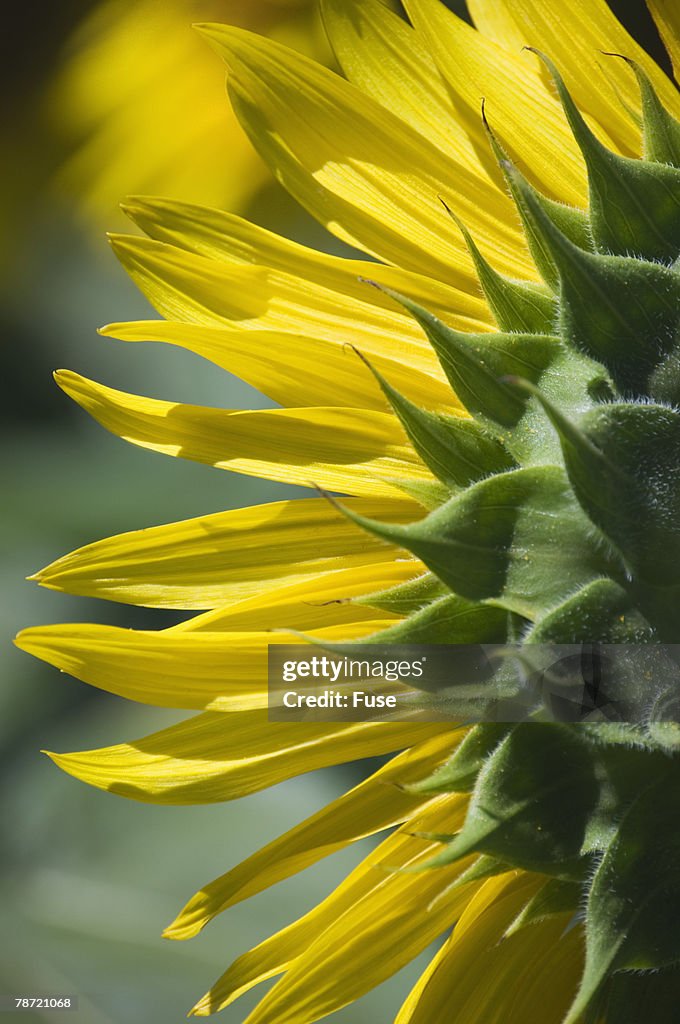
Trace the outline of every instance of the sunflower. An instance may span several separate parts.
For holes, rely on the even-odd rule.
[[[170,804],[228,800],[320,767],[376,755],[395,754],[359,785],[198,892],[164,932],[171,939],[191,938],[220,912],[364,836],[390,833],[325,901],[236,961],[192,1010],[206,1016],[266,979],[281,976],[248,1018],[249,1024],[309,1024],[360,997],[444,935],[443,943],[400,1011],[397,1024],[639,1023],[677,1020],[680,949],[680,767],[676,719],[650,700],[638,724],[540,721],[460,727],[440,722],[268,723],[265,654],[275,628],[330,641],[674,643],[678,635],[680,539],[680,359],[678,350],[680,215],[680,101],[676,89],[600,0],[468,0],[472,26],[434,0],[406,0],[407,22],[379,0],[322,0],[323,19],[346,80],[280,44],[238,28],[209,24],[198,28],[226,62],[232,109],[277,179],[319,222],[372,259],[343,259],[306,249],[226,213],[168,200],[132,197],[125,210],[148,237],[113,237],[115,253],[164,320],[109,325],[106,337],[177,344],[244,378],[281,407],[262,411],[206,409],[125,394],[64,370],[58,384],[103,426],[134,444],[231,470],[337,492],[342,507],[316,496],[213,515],[99,540],[38,572],[38,582],[57,591],[196,613],[158,633],[84,624],[32,628],[19,636],[20,647],[96,687],[143,702],[201,712],[155,735],[102,749],[50,755],[69,775],[136,800]],[[650,0],[650,9],[674,61],[680,59],[680,16],[672,3]]]
[[[120,197],[133,189],[241,209],[269,178],[233,113],[224,104],[222,69],[190,26],[196,20],[224,20],[266,34],[322,61],[327,58],[323,35],[317,28],[309,0],[150,0],[101,0],[76,29],[65,51],[63,65],[48,94],[46,115],[56,135],[72,150],[57,175],[57,190],[75,199],[82,214],[98,226],[116,214]]]

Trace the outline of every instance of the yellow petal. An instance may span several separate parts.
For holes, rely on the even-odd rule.
[[[248,330],[226,327],[212,327],[161,320],[110,324],[99,333],[129,342],[158,341],[176,345],[203,357],[241,378],[274,401],[289,408],[314,404],[381,409],[388,407],[385,398],[375,379],[342,338],[351,328],[340,329],[335,339],[264,330]],[[442,411],[456,409],[458,403],[430,349],[429,353],[410,340],[372,331],[357,321],[352,343],[396,389],[421,406]]]
[[[170,628],[167,632],[237,630],[289,628],[308,630],[341,623],[368,620],[376,617],[375,609],[353,602],[352,598],[381,591],[416,577],[423,572],[424,567],[417,561],[398,560],[339,570],[319,577],[312,577],[294,585],[272,587],[252,598],[192,617]]]
[[[431,799],[408,794],[402,787],[405,783],[417,781],[425,777],[450,754],[462,733],[439,735],[398,755],[360,784],[242,862],[230,871],[202,888],[190,901],[164,933],[167,938],[184,939],[194,936],[219,913],[296,873],[352,842],[403,822]]]
[[[441,726],[394,723],[365,723],[341,725],[328,723],[278,723],[273,727],[265,711],[257,710],[228,714],[205,712],[162,731],[131,742],[98,749],[62,754],[48,752],[53,761],[67,773],[98,788],[141,801],[162,804],[210,803],[238,798],[306,772],[336,764],[403,749],[442,731]]]
[[[665,46],[671,58],[676,79],[680,78],[680,10],[675,0],[647,0],[647,4],[655,22]]]
[[[528,172],[539,188],[553,197],[575,205],[585,205],[587,193],[584,168],[578,149],[559,106],[546,87],[537,69],[533,55],[511,53],[482,35],[451,12],[438,0],[406,0],[405,5],[413,23],[435,59],[454,96],[462,123],[482,152],[489,149],[480,117],[481,98],[486,98],[486,111],[492,126],[510,155]]]
[[[669,109],[680,110],[677,92],[653,60],[632,38],[604,0],[563,0],[557,5],[538,0],[471,0],[470,9],[475,23],[492,38],[503,44],[508,21],[513,20],[517,30],[513,40],[522,37],[522,44],[536,47],[547,53],[559,67],[575,100],[583,112],[591,114],[622,151],[640,155],[640,135],[621,102],[637,112],[640,108],[640,96],[634,76],[622,60],[603,56],[603,52],[614,52],[632,58],[644,67]]]
[[[138,446],[240,473],[308,487],[318,486],[352,495],[400,497],[400,490],[389,481],[433,481],[433,476],[416,455],[396,417],[390,413],[357,409],[328,408],[228,411],[154,400],[111,389],[70,371],[59,371],[54,377],[61,388],[109,431]]]
[[[322,0],[321,8],[324,24],[336,57],[346,77],[365,93],[370,95],[433,143],[440,151],[471,168],[481,177],[487,178],[488,174],[472,144],[458,123],[455,108],[434,61],[415,31],[380,0]]]
[[[412,356],[415,370],[443,378],[430,347],[413,317],[386,309],[390,298],[364,282],[354,281],[355,295],[314,286],[313,282],[261,266],[239,265],[194,254],[154,240],[125,236],[114,236],[112,242],[115,252],[138,287],[165,318],[183,321],[203,327],[259,328],[289,333],[291,345],[297,332],[331,341],[335,345],[352,344],[369,354],[377,348],[381,355],[408,363]],[[454,326],[457,317],[445,314],[443,318]],[[415,292],[406,280],[407,294],[415,298]],[[371,277],[380,280],[386,275],[370,271]],[[103,331],[118,336],[118,329],[110,327]],[[464,330],[473,327],[468,319]]]
[[[469,227],[498,259],[499,269],[518,274],[533,271],[516,224],[507,220],[507,202],[504,195],[470,170],[439,151],[405,123],[349,83],[312,62],[268,40],[228,26],[212,25],[200,27],[229,65],[231,102],[254,144],[288,190],[335,234],[385,261],[465,288],[473,285],[472,264],[458,231],[443,211],[438,196],[446,196]]]
[[[301,499],[233,510],[114,536],[88,545],[66,555],[31,577],[50,589],[150,607],[208,609],[266,592],[273,584],[290,584],[335,570],[393,561],[400,552],[358,529],[324,499]],[[422,509],[415,502],[407,515],[403,501],[351,499],[344,504],[366,516],[393,522],[422,517]]]
[[[456,926],[452,935],[404,1004],[395,1024],[448,1024],[453,1019],[459,1024],[525,1024],[536,1021],[546,1024],[560,1024],[576,990],[583,960],[583,939],[578,928],[565,933],[570,914],[528,926],[509,938],[502,938],[505,929],[541,882],[537,877],[520,875],[500,889],[502,879],[494,879],[482,886]]]
[[[382,842],[320,905],[237,960],[192,1011],[201,1017],[225,1007],[257,983],[290,968],[247,1020],[247,1024],[263,1024],[270,1021],[280,1024],[307,1024],[352,1001],[410,961],[462,912],[470,891],[467,886],[430,906],[432,902],[468,865],[470,859],[437,871],[415,873],[398,869],[413,867],[433,857],[438,844],[410,834],[413,829],[427,831],[442,828],[454,831],[461,827],[468,797],[450,794],[431,801],[401,829]]]
[[[412,318],[395,309],[384,296],[366,287],[362,280],[368,278],[409,295],[425,306],[450,317],[458,317],[461,329],[465,329],[465,318],[469,317],[467,330],[476,322],[491,323],[487,308],[477,292],[455,286],[451,280],[440,282],[430,277],[374,262],[335,256],[312,249],[269,231],[231,213],[169,199],[148,197],[129,197],[124,206],[127,213],[150,238],[176,246],[190,252],[233,264],[268,270],[273,294],[267,294],[268,306],[283,292],[290,295],[290,302],[306,303],[316,320],[322,337],[333,337],[337,326],[344,321],[340,314],[347,311],[359,329],[359,319],[376,333],[413,333]],[[301,289],[311,289],[310,296],[295,294]]]
[[[269,645],[301,644],[300,637],[263,632],[144,631],[94,624],[62,624],[30,628],[21,632],[14,641],[18,647],[81,680],[108,692],[145,704],[186,709],[236,712],[268,707],[267,662]],[[330,641],[345,641],[361,638],[393,624],[393,620],[376,620],[346,623],[315,631],[317,637]]]

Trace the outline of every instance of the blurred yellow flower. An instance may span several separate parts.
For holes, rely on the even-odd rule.
[[[81,212],[96,222],[110,224],[121,197],[130,191],[166,195],[239,209],[270,179],[265,165],[259,160],[226,99],[224,72],[192,27],[192,22],[222,20],[258,31],[322,61],[327,55],[327,45],[309,0],[102,0],[82,23],[69,44],[61,71],[48,97],[49,113],[56,134],[73,150],[56,178],[59,189],[76,200]]]
[[[673,270],[660,258],[634,259],[597,235],[598,194],[582,154],[594,152],[644,178],[646,200],[661,175],[662,208],[675,227],[678,168],[654,153],[640,157],[640,91],[630,65],[600,52],[614,50],[636,61],[658,93],[646,93],[664,151],[678,150],[678,91],[599,0],[469,0],[474,28],[433,0],[405,0],[410,25],[379,0],[322,0],[326,28],[348,81],[278,42],[233,26],[202,25],[202,33],[227,63],[234,112],[278,180],[326,227],[376,260],[342,259],[306,249],[229,213],[158,198],[131,198],[125,210],[148,237],[114,236],[114,249],[137,285],[165,319],[110,325],[102,333],[130,342],[153,340],[179,345],[242,377],[283,407],[264,411],[209,409],[126,394],[63,370],[59,386],[105,427],[134,444],[228,470],[341,492],[347,516],[319,496],[211,515],[100,540],[65,556],[35,575],[42,585],[62,592],[195,613],[180,625],[158,632],[82,624],[35,627],[19,635],[20,647],[95,686],[137,701],[201,712],[158,734],[100,749],[50,755],[67,773],[110,792],[164,805],[238,798],[310,770],[365,757],[398,753],[361,784],[199,891],[165,932],[172,939],[194,936],[220,912],[364,836],[394,830],[322,904],[239,959],[194,1008],[198,1015],[218,1010],[261,981],[282,975],[248,1018],[249,1024],[309,1024],[351,1002],[401,968],[454,926],[399,1013],[397,1024],[558,1024],[572,1003],[571,1024],[599,990],[602,977],[574,1004],[583,958],[583,931],[575,915],[608,829],[562,835],[562,800],[571,799],[572,750],[545,784],[545,748],[530,772],[514,737],[423,722],[271,723],[267,719],[266,653],[273,628],[305,631],[326,640],[404,636],[436,642],[507,641],[560,618],[582,624],[571,600],[622,591],[620,567],[578,504],[555,431],[540,407],[508,390],[506,364],[536,380],[578,420],[584,408],[601,414],[614,393],[607,359],[572,342],[569,316],[602,267],[616,279],[616,301],[586,303],[611,350],[649,297],[636,274],[651,274],[653,327],[667,344],[666,296],[675,296]],[[101,78],[90,119],[111,114],[75,163],[112,164],[88,201],[98,211],[122,173],[129,184],[135,142],[147,187],[219,192],[224,166],[240,178],[229,142],[220,157],[213,147],[223,109],[200,98],[214,72],[194,69],[194,42],[169,30],[184,7],[138,5],[118,28],[140,48],[123,72],[93,48],[87,58]],[[610,231],[653,226],[651,244],[679,251],[635,194],[634,217],[620,216],[619,194],[601,220]],[[466,826],[477,811],[484,825],[471,844],[434,870],[414,871]],[[587,782],[602,778],[607,828],[623,817],[592,750],[578,748]],[[560,103],[537,55],[518,52],[522,43],[545,47],[564,70]],[[658,0],[651,3],[674,59],[678,57],[678,12]],[[543,194],[540,198],[505,158],[496,162],[479,112],[483,95],[501,148]],[[478,788],[490,775],[512,791],[489,811]],[[615,777],[616,786],[637,785],[637,762]],[[485,256],[446,213],[442,197],[466,225]],[[547,735],[577,747],[574,731],[561,726]],[[640,752],[614,741],[614,765]],[[377,381],[351,349],[358,349],[390,383]],[[162,17],[174,49],[155,46]],[[176,163],[161,145],[179,130]],[[651,401],[621,405],[650,416]],[[619,875],[612,871],[600,888],[614,893]],[[672,474],[654,462],[656,487]],[[653,749],[644,765],[673,760]],[[644,960],[637,946],[619,969]],[[524,222],[503,186],[506,172]],[[577,287],[559,262],[566,251]],[[629,353],[615,350],[613,375]],[[200,154],[200,180],[187,150]]]

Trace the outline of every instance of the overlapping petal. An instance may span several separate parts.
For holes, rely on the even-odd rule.
[[[505,876],[487,881],[470,900],[454,931],[418,982],[396,1019],[395,1024],[446,1024],[453,1019],[462,1024],[519,1024],[542,1020],[559,1021],[567,1010],[576,988],[582,964],[582,936],[578,927],[568,930],[569,914],[530,925],[512,936],[500,939],[514,918],[541,884],[538,878],[519,873],[511,881]]]
[[[341,725],[326,723],[277,723],[274,730],[265,710],[250,710],[227,715],[217,712],[205,712],[171,727],[137,740],[103,748],[70,753],[49,753],[56,764],[69,774],[98,788],[141,801],[162,804],[210,803],[238,798],[314,769],[403,749],[444,730],[442,726],[406,723],[364,723]]]
[[[470,12],[477,26],[496,43],[505,47],[534,46],[548,53],[560,68],[570,90],[581,111],[592,115],[599,127],[623,152],[639,155],[639,133],[621,101],[631,110],[640,111],[640,97],[634,75],[623,61],[604,56],[602,52],[614,52],[635,60],[648,74],[667,108],[677,114],[680,110],[677,92],[656,64],[616,18],[605,0],[563,0],[559,5],[533,0],[470,0]]]
[[[472,169],[483,178],[488,178],[488,170],[458,122],[454,105],[429,51],[413,28],[380,0],[323,0],[321,10],[325,27],[337,59],[347,79],[418,131],[441,151]]]
[[[554,198],[579,206],[585,204],[586,190],[582,160],[559,105],[547,88],[536,67],[532,56],[507,50],[475,30],[436,0],[407,0],[405,6],[414,24],[436,61],[455,98],[459,120],[482,153],[489,153],[489,147],[480,115],[480,105],[483,98],[491,122],[511,157],[526,169],[538,187]]]
[[[352,842],[394,826],[410,818],[430,801],[430,797],[408,793],[404,787],[407,783],[419,781],[437,766],[454,749],[462,730],[456,734],[444,733],[404,751],[347,793],[327,805],[315,814],[253,854],[230,871],[202,888],[190,901],[164,933],[167,938],[186,939],[196,934],[219,913],[303,869]]]
[[[647,0],[649,9],[653,16],[658,29],[671,58],[676,79],[680,76],[680,12],[674,0]]]
[[[252,597],[193,616],[170,628],[165,632],[278,629],[314,629],[345,622],[352,623],[376,618],[376,609],[353,599],[378,593],[419,577],[425,568],[416,560],[395,560],[336,570],[320,576],[311,576],[297,583],[269,587]],[[389,615],[384,609],[380,615]]]
[[[120,392],[65,370],[55,376],[61,388],[108,430],[141,447],[249,475],[310,487],[317,486],[354,495],[400,497],[398,481],[434,482],[434,478],[415,453],[398,421],[392,414],[370,410],[336,407],[286,410],[230,411],[166,402]]]
[[[290,584],[341,569],[394,561],[400,551],[366,535],[324,499],[303,499],[239,509],[117,535],[88,545],[57,560],[32,577],[44,586],[64,592],[146,606],[195,610],[210,609],[265,592],[274,584]],[[377,515],[394,523],[423,515],[419,504],[385,499],[351,499],[346,506],[368,516]]]
[[[463,219],[494,252],[501,270],[535,276],[519,231],[507,218],[507,201],[501,191],[439,151],[403,121],[344,80],[287,49],[253,34],[219,24],[200,27],[228,63],[230,92],[237,113],[257,149],[289,191],[334,233],[378,258],[463,288],[474,287],[471,261],[458,231],[443,211],[438,196],[446,196],[458,208]]]
[[[285,974],[248,1018],[247,1023],[308,1024],[356,999],[410,961],[450,925],[463,910],[469,894],[464,887],[430,907],[437,896],[466,869],[467,861],[436,872],[415,872],[411,870],[431,857],[438,844],[411,834],[412,829],[431,830],[435,825],[455,829],[461,824],[467,799],[459,795],[433,798],[408,824],[385,840],[317,907],[237,960],[192,1011],[201,1017],[224,1007],[258,983],[286,970]]]
[[[22,649],[89,684],[131,700],[156,706],[215,711],[242,711],[268,707],[267,668],[268,646],[274,644],[300,644],[298,635],[266,632],[152,631],[131,630],[95,624],[64,624],[39,627],[23,631],[16,639],[16,644]],[[377,619],[354,623],[347,622],[315,631],[317,639],[335,642],[358,639],[393,624],[391,619]]]

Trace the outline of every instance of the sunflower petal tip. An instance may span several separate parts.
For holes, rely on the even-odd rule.
[[[17,648],[24,651],[26,650],[25,641],[26,634],[30,631],[25,629],[20,631],[13,637],[12,642]]]

